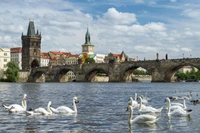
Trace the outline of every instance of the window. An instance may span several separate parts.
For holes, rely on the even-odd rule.
[[[7,53],[4,53],[4,56],[7,56]]]
[[[7,59],[4,59],[4,62],[7,62]]]

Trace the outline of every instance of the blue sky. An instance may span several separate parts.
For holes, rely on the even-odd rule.
[[[1,0],[0,5],[0,47],[6,48],[17,47],[21,47],[21,33],[26,34],[29,20],[34,20],[35,26],[42,34],[42,52],[53,51],[64,51],[76,54],[81,53],[81,46],[85,41],[85,34],[88,26],[91,37],[91,42],[95,47],[95,53],[101,54],[116,53],[121,53],[123,51],[130,57],[134,58],[138,57],[139,60],[148,59],[156,59],[156,53],[159,53],[159,59],[165,58],[165,55],[168,54],[169,59],[179,58],[188,57],[200,57],[199,50],[200,52],[200,1],[196,0],[116,0],[19,0]]]

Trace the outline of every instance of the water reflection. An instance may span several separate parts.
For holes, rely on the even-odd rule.
[[[77,106],[78,110],[78,115],[57,115],[53,114],[52,116],[27,116],[24,114],[10,114],[6,111],[0,108],[0,131],[3,132],[69,132],[85,132],[113,132],[117,133],[130,132],[128,133],[137,132],[192,132],[190,131],[198,132],[200,131],[199,126],[200,116],[199,107],[192,104],[187,104],[193,111],[190,117],[171,117],[170,120],[167,116],[166,110],[163,110],[159,116],[158,124],[151,125],[137,124],[128,124],[129,112],[125,111],[127,104],[127,99],[136,92],[139,94],[144,94],[148,91],[148,97],[153,99],[148,103],[153,107],[159,107],[164,105],[163,102],[166,96],[170,95],[179,87],[179,93],[183,95],[187,94],[189,89],[192,89],[194,92],[199,93],[199,84],[194,83],[192,84],[166,84],[140,83],[142,84],[124,83],[53,83],[24,83],[22,84],[18,83],[14,84],[2,83],[0,86],[0,101],[8,103],[21,103],[21,98],[25,92],[27,95],[28,108],[45,107],[50,99],[55,107],[62,105],[66,105],[71,108],[72,106],[72,100],[74,96],[78,96],[80,98],[80,102]]]

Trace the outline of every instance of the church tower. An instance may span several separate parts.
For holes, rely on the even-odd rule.
[[[89,55],[94,54],[94,45],[91,44],[90,39],[90,35],[89,30],[87,27],[87,31],[85,35],[85,42],[82,46],[82,54],[87,53]]]
[[[35,30],[34,23],[33,21],[29,21],[28,29],[27,34],[28,35],[23,35],[23,32],[21,37],[22,43],[22,70],[27,71],[32,69],[33,68],[40,67],[40,63],[41,57],[40,58],[41,46],[41,32],[39,35],[38,29],[36,33]]]

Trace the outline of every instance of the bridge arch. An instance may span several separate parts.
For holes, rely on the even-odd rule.
[[[165,72],[165,74],[164,81],[167,82],[175,82],[175,80],[174,76],[178,70],[185,66],[191,66],[196,68],[199,69],[198,66],[191,64],[181,64],[174,66],[170,68],[170,69]]]
[[[42,71],[37,71],[33,73],[31,77],[33,79],[29,79],[30,81],[35,82],[45,82],[46,78],[45,77],[45,73]]]
[[[148,72],[150,72],[150,70],[147,70],[149,69],[145,66],[130,66],[126,68],[125,69],[122,74],[122,79],[123,77],[122,81],[125,82],[132,82],[133,81],[132,76],[133,72],[137,69],[141,67],[142,68],[146,70]]]
[[[93,82],[94,80],[94,76],[98,74],[96,73],[102,72],[100,73],[105,73],[105,76],[109,76],[109,72],[102,68],[95,68],[86,73],[85,78],[87,83],[88,82]]]
[[[69,79],[66,75],[67,73],[71,71],[72,72],[73,72],[75,76],[77,74],[72,70],[68,68],[64,68],[60,69],[56,74],[55,77],[55,81],[58,82],[67,82],[72,81],[70,80]],[[73,81],[75,81],[75,80],[71,80]]]

